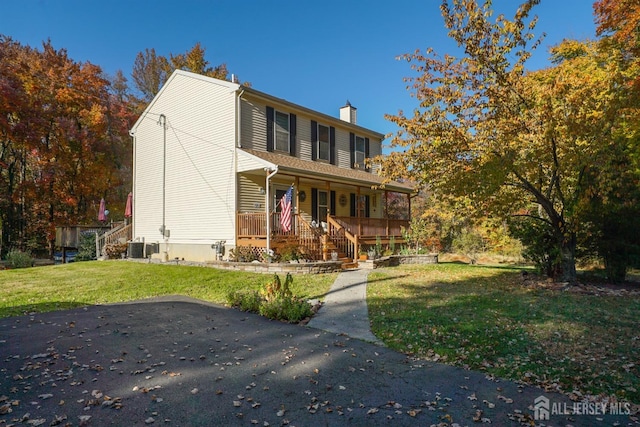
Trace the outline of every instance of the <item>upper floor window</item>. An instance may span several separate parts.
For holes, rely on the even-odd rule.
[[[313,120],[311,122],[311,147],[312,151],[311,156],[312,160],[320,160],[328,162],[335,165],[337,161],[336,154],[336,131],[335,127],[320,124]]]
[[[328,161],[330,161],[330,134],[329,127],[324,125],[318,124],[318,159]]]
[[[353,133],[350,133],[350,148],[351,168],[357,168],[368,169],[365,163],[365,159],[369,157],[370,153],[370,142],[369,138],[358,136]]]
[[[275,132],[275,149],[279,151],[290,152],[290,121],[289,114],[280,112],[281,111],[275,111],[275,118],[274,122]]]
[[[277,111],[272,107],[266,106],[266,151],[278,151],[288,153],[292,156],[296,156],[296,131],[297,123],[295,114]]]
[[[355,136],[354,155],[354,166],[360,168],[365,168],[365,160],[366,154],[365,141],[365,137]]]

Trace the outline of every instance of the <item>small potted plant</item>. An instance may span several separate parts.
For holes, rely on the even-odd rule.
[[[364,261],[366,261],[368,258],[368,253],[362,250],[359,253],[359,260]]]

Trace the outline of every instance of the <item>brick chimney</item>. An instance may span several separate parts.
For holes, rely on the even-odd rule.
[[[340,119],[347,122],[354,124],[356,124],[357,110],[357,108],[353,107],[347,99],[346,105],[340,108]]]

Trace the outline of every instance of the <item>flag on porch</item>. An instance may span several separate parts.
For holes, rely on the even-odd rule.
[[[291,230],[292,222],[292,198],[293,186],[291,186],[283,196],[281,200],[281,211],[280,222],[283,232],[288,232]]]

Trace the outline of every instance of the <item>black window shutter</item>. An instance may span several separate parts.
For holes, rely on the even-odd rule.
[[[350,216],[352,217],[356,217],[356,208],[357,210],[356,201],[356,194],[354,193],[350,193]]]
[[[311,139],[312,151],[311,149],[312,156],[312,160],[317,160],[318,130],[317,122],[312,120],[311,123]]]
[[[291,156],[295,156],[296,154],[296,143],[297,119],[295,114],[289,114],[290,122],[290,130],[289,128],[290,135],[290,142],[289,147]]]
[[[267,151],[274,151],[274,108],[267,106],[266,109],[267,128],[266,130],[267,132],[266,139],[267,137],[266,146]]]
[[[369,159],[368,158],[370,157],[370,142],[369,138],[365,138],[365,158]],[[369,170],[370,168],[368,165],[366,169]]]
[[[330,129],[330,163],[334,165],[336,164],[336,140],[335,127],[331,126]]]
[[[350,167],[354,169],[355,161],[355,135],[354,133],[350,133]]]
[[[312,220],[318,222],[318,189],[316,188],[312,188],[311,191],[311,205],[312,213],[311,211]]]
[[[370,197],[371,196],[367,195],[365,197],[365,217],[368,218],[370,217]]]
[[[330,193],[330,215],[335,216],[336,214],[336,193],[333,189]]]

